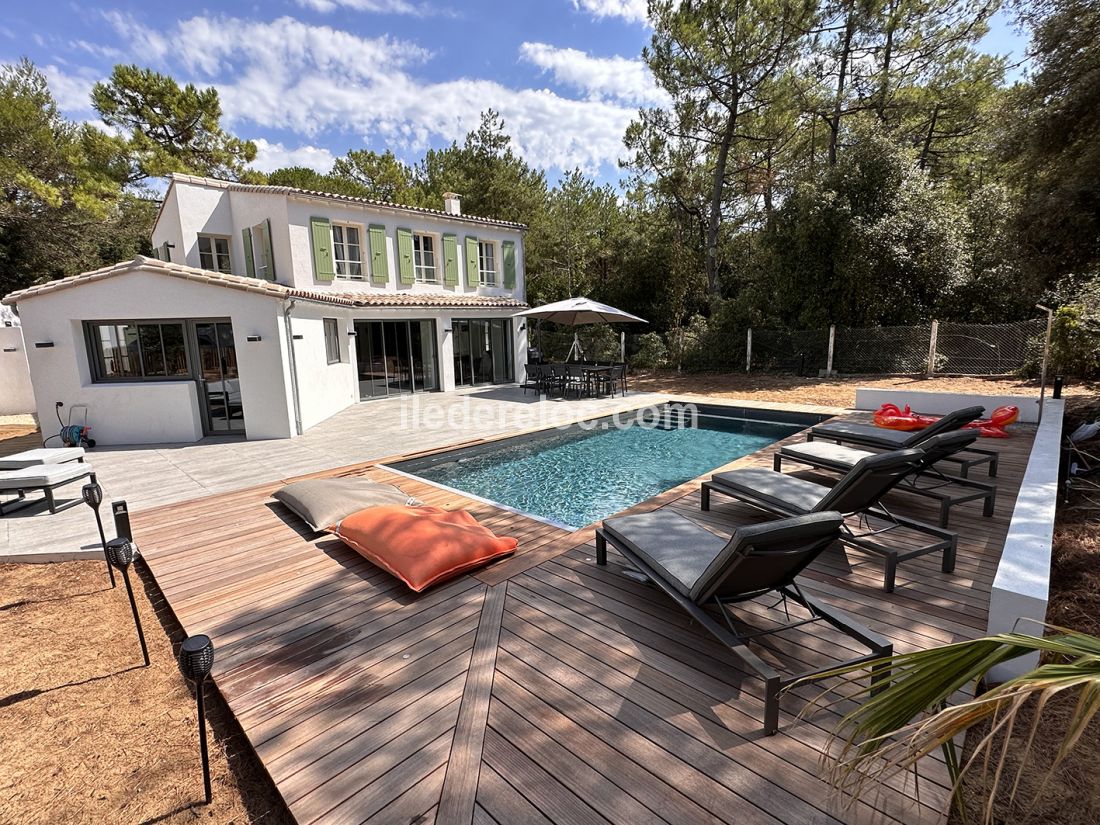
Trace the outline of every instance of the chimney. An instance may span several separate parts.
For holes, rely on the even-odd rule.
[[[447,214],[456,215],[461,215],[460,195],[452,192],[448,192],[443,194],[444,200],[444,210]]]

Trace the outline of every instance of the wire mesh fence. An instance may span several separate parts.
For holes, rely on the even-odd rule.
[[[624,343],[627,362],[634,367],[668,367],[698,372],[767,372],[817,376],[830,371],[841,374],[1005,375],[1022,373],[1037,366],[1042,357],[1045,323],[1041,318],[1010,323],[989,325],[933,321],[922,325],[860,328],[840,327],[806,330],[784,329],[713,329],[697,319],[692,325],[663,333],[629,333],[621,344],[619,328],[603,325],[530,330],[529,345],[539,349],[544,360],[557,361],[581,357],[573,347],[575,333],[583,358],[600,361],[619,361]]]

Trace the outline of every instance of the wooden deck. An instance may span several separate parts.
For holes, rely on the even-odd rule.
[[[390,481],[430,503],[469,509],[484,525],[521,540],[515,557],[417,596],[332,537],[312,537],[301,522],[269,497],[277,483],[135,514],[135,538],[165,597],[188,633],[209,633],[217,647],[214,680],[298,822],[583,823],[941,823],[947,818],[946,770],[933,758],[923,766],[919,790],[900,782],[851,809],[841,808],[818,777],[820,751],[837,714],[820,711],[801,721],[795,719],[812,689],[786,696],[778,735],[762,736],[763,685],[656,590],[625,577],[613,553],[607,568],[595,567],[592,530],[573,533],[364,464],[332,471]],[[957,507],[951,522],[961,535],[956,573],[942,574],[938,554],[902,563],[895,594],[882,593],[882,559],[837,548],[826,552],[803,576],[806,589],[893,639],[899,652],[981,635],[992,581],[1032,438],[1026,431],[1003,443],[996,516],[982,519],[978,502]],[[817,625],[785,632],[757,651],[786,671],[821,665],[855,650],[847,638]],[[699,510],[698,483],[692,481],[635,508],[670,507],[721,533],[758,515],[721,497],[708,514]],[[783,617],[780,609],[754,601],[743,608],[746,620],[762,626]],[[897,496],[898,511],[933,519],[934,508]],[[774,447],[736,463],[770,466]]]

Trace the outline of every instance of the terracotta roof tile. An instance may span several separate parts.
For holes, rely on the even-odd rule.
[[[133,259],[96,270],[33,286],[8,294],[0,303],[14,305],[27,299],[126,273],[137,271],[151,272],[233,289],[261,294],[278,299],[293,299],[352,308],[378,306],[407,307],[440,307],[525,308],[526,304],[514,298],[499,296],[485,296],[457,293],[426,293],[414,292],[392,293],[375,292],[359,293],[333,293],[299,289],[258,279],[213,272],[138,255]]]

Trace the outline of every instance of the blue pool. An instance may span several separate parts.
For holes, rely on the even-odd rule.
[[[698,428],[662,429],[634,425],[624,429],[612,428],[603,420],[590,430],[576,426],[563,430],[556,429],[398,463],[393,468],[561,525],[577,528],[602,519],[797,432],[808,424],[701,416]]]

